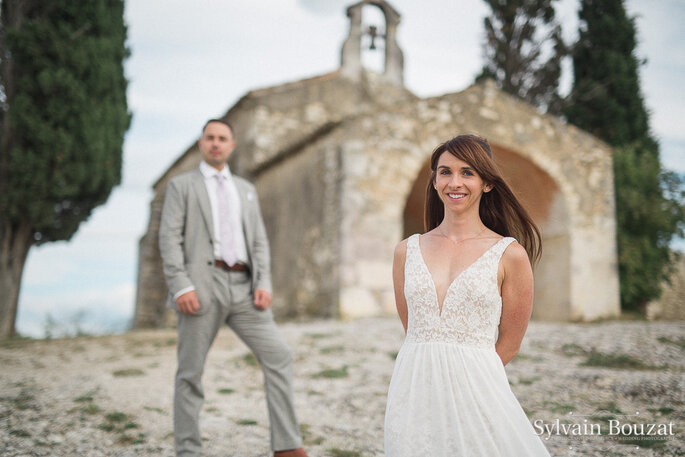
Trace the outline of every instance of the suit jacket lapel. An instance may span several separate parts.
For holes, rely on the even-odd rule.
[[[198,168],[193,176],[192,185],[194,193],[197,198],[203,218],[209,232],[211,239],[215,239],[213,219],[209,199],[203,175]]]

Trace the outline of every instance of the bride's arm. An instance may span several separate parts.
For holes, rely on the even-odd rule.
[[[396,246],[394,253],[393,266],[393,280],[396,305],[398,314],[406,332],[407,331],[408,315],[406,300],[404,293],[404,269],[406,258],[407,244],[407,240],[404,240]]]
[[[531,266],[525,249],[516,242],[512,242],[505,251],[500,264],[501,282],[502,312],[498,332],[498,338],[495,348],[504,365],[511,361],[518,352],[531,315],[533,302],[533,275]]]

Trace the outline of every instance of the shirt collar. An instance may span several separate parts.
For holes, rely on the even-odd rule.
[[[231,179],[231,171],[227,163],[221,171],[216,170],[216,169],[208,164],[203,160],[200,164],[200,170],[203,175],[205,179],[211,179],[215,177],[218,173],[226,179]]]

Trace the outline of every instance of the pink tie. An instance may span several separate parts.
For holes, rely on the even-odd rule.
[[[219,216],[220,239],[221,253],[223,260],[230,266],[234,265],[237,261],[234,246],[234,239],[231,221],[229,197],[227,187],[224,182],[224,178],[222,174],[217,174],[217,200]]]

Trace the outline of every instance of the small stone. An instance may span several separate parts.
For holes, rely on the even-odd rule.
[[[54,434],[50,434],[47,439],[52,443],[57,444],[63,443],[64,442],[64,438],[62,435]]]

